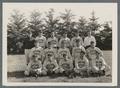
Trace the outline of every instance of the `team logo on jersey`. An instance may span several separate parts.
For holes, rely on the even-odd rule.
[[[63,55],[61,56],[66,55],[67,57],[67,51],[64,50],[60,52],[60,55]]]
[[[46,68],[49,70],[51,70],[55,68],[55,65],[51,63],[47,64]]]
[[[38,64],[35,64],[31,65],[31,68],[34,69],[38,69],[39,67],[39,65]]]
[[[79,61],[78,64],[79,67],[81,68],[85,66],[85,61]]]
[[[52,51],[48,51],[46,54],[46,55],[51,57],[54,56],[54,52]]]
[[[63,63],[62,66],[63,69],[66,70],[70,69],[70,65],[67,63]]]
[[[51,40],[52,45],[53,44],[56,44],[58,42],[55,40]]]

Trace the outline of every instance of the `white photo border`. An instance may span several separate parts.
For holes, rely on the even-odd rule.
[[[7,27],[5,26],[4,15],[5,14],[4,11],[4,2],[3,4],[3,9],[2,16],[3,14],[2,23],[3,21],[2,28],[2,46],[3,44],[2,51],[2,70],[3,68],[2,73],[2,84],[5,86],[97,86],[95,85],[100,86],[117,86],[117,74],[118,76],[117,72],[118,74],[117,67],[118,69],[117,65],[118,67],[117,63],[118,59],[117,57],[118,57],[117,53],[118,55],[117,48],[118,50],[118,45],[117,45],[118,43],[117,38],[118,30],[117,26],[118,28],[117,24],[118,26],[117,21],[118,23],[117,19],[118,15],[117,17],[117,3],[109,3],[112,4],[115,6],[116,10],[115,11],[115,18],[112,22],[112,28],[113,26],[112,35],[112,83],[69,83],[71,82],[67,83],[61,83],[63,82],[59,83],[61,82],[57,83],[49,82],[41,83],[35,82],[37,83],[30,83],[32,82],[28,83],[14,82],[7,82]],[[86,4],[90,4],[92,3],[88,3]],[[70,3],[72,4],[73,4],[75,3]],[[69,3],[65,3],[68,4],[69,4]]]

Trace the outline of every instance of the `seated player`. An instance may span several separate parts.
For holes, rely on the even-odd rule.
[[[73,76],[73,63],[72,59],[69,59],[66,54],[63,54],[63,58],[60,59],[59,64],[59,69],[60,73],[62,73],[66,75],[67,77],[72,78]]]
[[[89,65],[89,64],[88,60],[85,55],[85,51],[81,51],[80,56],[81,57],[76,58],[75,61],[75,68],[74,69],[75,73],[79,74],[81,77],[87,77],[88,75],[88,71],[87,73]]]
[[[42,51],[44,51],[42,47],[39,47],[39,42],[38,44],[36,40],[35,43],[34,41],[35,47],[33,47],[30,51],[29,56],[30,60],[28,61],[32,60],[32,56],[35,55],[36,55],[40,58],[37,58],[43,62],[43,58],[44,52]]]
[[[49,58],[45,59],[43,66],[44,71],[49,75],[57,74],[58,72],[58,67],[59,69],[56,59],[54,59],[54,56],[50,54],[46,54],[49,56],[47,57]]]
[[[86,49],[86,55],[89,61],[90,68],[92,65],[92,61],[93,63],[96,59],[97,55],[98,52],[100,55],[101,56],[103,56],[103,54],[101,50],[97,47],[95,47],[95,45],[94,41],[91,41],[90,46],[90,47]]]
[[[38,61],[38,56],[37,55],[34,55],[33,54],[32,59],[29,63],[24,73],[26,76],[33,75],[37,77],[39,76],[37,75],[41,75],[44,74],[44,71],[42,71],[42,63],[39,59]]]
[[[104,65],[103,64],[105,64],[105,62],[104,59],[102,59],[103,58],[103,54],[102,51],[98,47],[95,47],[95,44],[94,41],[91,41],[90,47],[86,51],[87,54],[86,54],[89,61],[89,73],[91,74],[92,73],[94,74],[94,73],[98,73],[98,71],[99,69],[97,68],[98,66],[100,66],[100,63],[97,63],[98,61],[96,63],[96,60],[98,60],[98,58],[101,58],[102,61],[99,61],[102,62],[102,65],[104,67]],[[106,65],[105,66],[106,67],[110,69],[110,67]],[[97,67],[96,67],[97,64]],[[95,75],[97,75],[95,74]],[[99,55],[99,56],[98,56]],[[97,59],[96,58],[97,58]],[[99,65],[98,65],[99,64]],[[97,69],[98,69],[98,70]],[[110,71],[110,70],[109,71]]]
[[[65,55],[70,59],[72,59],[70,52],[66,45],[66,42],[64,41],[61,42],[61,47],[58,51],[58,63],[60,59],[63,58],[63,54],[67,54]]]
[[[52,43],[50,42],[48,42],[48,49],[47,47],[44,51],[44,60],[49,59],[48,56],[48,54],[52,55],[52,58],[55,59],[56,59],[57,55],[57,54],[56,50],[52,47]]]
[[[110,68],[111,67],[107,65],[103,57],[101,56],[100,56],[99,52],[95,53],[97,54],[97,56],[95,60],[92,64],[91,70],[90,68],[89,71],[90,69],[93,73],[94,74],[98,76],[102,76],[107,75],[105,76],[110,75],[111,75]]]

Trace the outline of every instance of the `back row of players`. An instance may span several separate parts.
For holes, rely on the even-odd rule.
[[[41,75],[54,74],[63,73],[67,76],[70,77],[74,75],[72,74],[78,74],[82,76],[87,76],[91,74],[98,75],[109,75],[110,73],[110,66],[107,65],[103,57],[103,54],[101,50],[97,47],[95,47],[96,45],[96,41],[94,37],[94,36],[91,35],[91,30],[90,32],[89,30],[87,38],[86,36],[83,43],[83,39],[79,36],[79,32],[76,33],[76,36],[71,39],[71,42],[70,39],[67,37],[67,33],[64,33],[62,38],[58,41],[58,40],[55,36],[54,32],[52,32],[51,37],[51,38],[46,39],[42,34],[42,32],[40,32],[38,36],[34,39],[35,41],[34,43],[35,47],[33,47],[26,55],[27,63],[27,67],[25,71],[25,75],[35,74],[37,75]]]

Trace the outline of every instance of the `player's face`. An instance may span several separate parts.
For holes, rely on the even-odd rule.
[[[80,43],[78,42],[77,41],[76,46],[79,47]]]
[[[39,61],[38,60],[37,56],[33,56],[33,61],[35,62]]]
[[[62,48],[65,48],[66,46],[66,44],[64,43],[62,43]]]
[[[79,36],[79,33],[76,33],[76,36]]]
[[[91,43],[91,47],[95,47],[95,44],[93,43]]]
[[[91,36],[91,32],[88,32],[88,36]]]
[[[42,33],[40,31],[38,35],[41,36],[42,36]]]
[[[39,47],[39,43],[37,42],[34,43],[35,47]]]
[[[67,36],[66,32],[63,36],[65,39]]]

